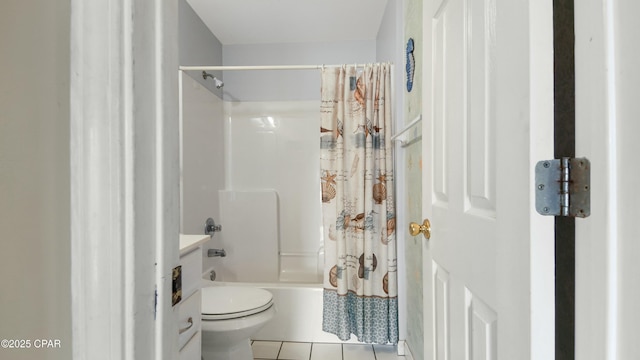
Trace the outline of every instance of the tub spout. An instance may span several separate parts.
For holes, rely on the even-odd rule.
[[[226,251],[223,249],[208,249],[208,257],[225,257],[226,255]]]

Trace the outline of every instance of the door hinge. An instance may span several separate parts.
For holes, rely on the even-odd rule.
[[[590,216],[590,161],[585,158],[562,158],[560,159],[546,160],[538,162],[535,169],[536,197],[536,211],[542,215],[574,217],[579,217],[584,218]]]

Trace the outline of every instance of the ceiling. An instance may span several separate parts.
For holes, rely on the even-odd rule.
[[[388,0],[186,0],[223,45],[244,44],[324,42],[364,40],[375,40]]]

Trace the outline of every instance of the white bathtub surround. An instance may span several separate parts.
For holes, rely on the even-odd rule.
[[[274,190],[230,191],[222,189],[219,193],[222,231],[216,234],[220,247],[224,248],[227,256],[214,259],[214,268],[220,280],[227,281],[254,282],[277,282],[279,275],[279,257],[278,196]]]
[[[225,166],[226,178],[224,191],[249,192],[274,191],[277,195],[277,211],[269,211],[277,216],[278,238],[274,250],[279,252],[278,278],[271,281],[320,283],[321,273],[318,273],[318,252],[322,245],[321,241],[320,204],[319,154],[317,132],[319,125],[319,100],[310,101],[254,102],[225,102]],[[236,207],[236,216],[246,221],[242,227],[252,226],[255,219],[242,213],[245,209]],[[228,227],[225,220],[222,234],[225,244],[236,239],[226,232]],[[227,211],[221,203],[220,215],[232,217]],[[244,259],[232,266],[251,266]],[[266,280],[250,278],[242,281],[257,282]],[[258,236],[258,242],[268,241]],[[249,208],[254,204],[248,200]]]
[[[362,343],[398,343],[398,307],[393,156],[391,138],[392,123],[391,108],[391,66],[387,64],[372,64],[359,71],[352,65],[322,70],[322,87],[320,161],[322,176],[322,207],[325,256],[324,283],[323,330],[336,334],[341,340],[347,340],[354,333]]]
[[[322,268],[324,264],[324,254],[322,250],[318,250],[317,252],[312,252],[280,253],[280,273],[279,278],[280,282],[291,283],[322,283]]]

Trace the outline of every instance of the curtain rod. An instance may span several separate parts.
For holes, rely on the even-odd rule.
[[[343,65],[263,65],[261,66],[180,66],[178,70],[187,71],[219,71],[242,70],[305,70],[318,69],[340,67]],[[364,67],[369,64],[355,64],[356,67]]]

